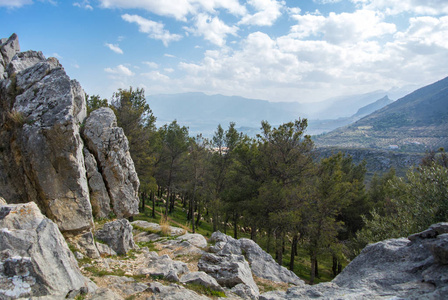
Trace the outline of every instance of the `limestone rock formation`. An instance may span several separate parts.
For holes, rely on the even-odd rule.
[[[180,280],[181,283],[185,283],[186,284],[191,283],[198,284],[217,291],[224,291],[223,289],[214,278],[208,275],[207,273],[201,271],[199,272],[193,272],[185,274]]]
[[[242,255],[236,255],[232,254],[224,255],[217,255],[209,253],[205,253],[198,262],[198,269],[206,273],[215,278],[220,285],[231,288],[239,284],[243,284],[248,286],[252,290],[252,294],[259,296],[259,290],[253,278],[249,265]]]
[[[53,58],[47,59],[40,52],[28,51],[14,56],[7,67],[7,79],[0,81],[1,118],[2,128],[7,128],[0,133],[0,140],[4,146],[1,167],[0,191],[11,203],[16,203],[32,201],[37,203],[43,212],[55,222],[62,231],[78,231],[90,228],[93,224],[82,151],[83,145],[79,132],[79,126],[86,115],[85,96],[78,82],[70,80],[57,60]]]
[[[189,272],[188,268],[186,264],[180,261],[173,260],[167,255],[158,256],[157,254],[151,256],[147,265],[137,271],[138,275],[144,275],[161,276],[166,278],[172,281],[179,281],[179,275],[185,274]]]
[[[48,296],[52,299],[62,299],[68,296],[72,298],[81,293],[93,292],[96,286],[82,275],[74,258],[57,226],[42,214],[35,203],[31,202],[26,204],[0,204],[0,299],[34,298]]]
[[[262,250],[260,246],[250,239],[242,238],[237,240],[218,231],[213,233],[210,239],[212,242],[216,242],[214,246],[210,247],[210,250],[220,255],[236,254],[241,255],[243,252],[250,265],[251,270],[256,276],[276,282],[291,283],[297,285],[301,285],[305,283],[296,275],[291,271],[280,265],[273,259],[271,255]]]
[[[86,130],[89,141],[89,149],[85,149],[85,145],[80,132],[87,114],[85,95],[79,83],[69,78],[56,58],[45,58],[41,52],[31,51],[21,53],[17,35],[13,34],[10,39],[0,39],[0,146],[0,194],[11,203],[35,202],[44,214],[56,223],[61,231],[66,235],[75,235],[89,233],[93,226],[93,217],[105,218],[109,216],[112,204],[114,213],[119,217],[129,217],[138,213],[138,201],[137,194],[139,183],[129,151],[128,143],[122,129],[117,127],[113,114],[110,110],[106,113],[111,123],[99,125],[91,118]]]
[[[120,219],[118,220],[112,221],[105,224],[103,228],[95,233],[95,237],[99,240],[104,242],[112,249],[117,253],[123,255],[127,253],[128,251],[137,247],[133,241],[132,227],[127,219]]]
[[[89,188],[90,194],[90,201],[92,208],[93,215],[98,218],[107,218],[111,212],[110,205],[110,198],[102,176],[98,169],[98,166],[95,157],[89,152],[87,148],[84,148],[85,165],[86,169]]]
[[[101,108],[91,113],[87,119],[83,133],[89,151],[96,157],[98,164],[101,169],[104,180],[108,189],[114,212],[119,218],[127,217],[138,214],[138,194],[139,182],[129,150],[129,144],[122,128],[117,127],[117,123],[116,116],[110,108]]]
[[[269,292],[261,295],[260,299],[268,300],[285,299],[342,299],[445,299],[448,294],[448,266],[440,256],[447,258],[448,248],[447,250],[448,236],[445,232],[448,230],[448,223],[439,223],[420,233],[412,235],[408,238],[392,239],[369,245],[330,283],[323,283],[313,286],[305,285],[291,288],[286,292]]]
[[[151,283],[149,288],[154,294],[151,299],[158,300],[183,300],[187,299],[204,300],[208,300],[211,298],[197,294],[197,293],[180,286],[176,284],[172,284],[168,286],[165,286],[158,282]]]

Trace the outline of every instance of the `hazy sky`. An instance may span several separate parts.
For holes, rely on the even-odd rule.
[[[18,34],[22,50],[40,50],[47,56],[56,56],[71,77],[79,81],[87,93],[109,98],[117,88],[144,87],[147,94],[199,91],[211,94],[217,93],[278,101],[319,101],[336,95],[361,93],[410,85],[422,86],[448,76],[448,0],[246,0],[11,0],[0,0],[0,37],[8,37],[14,32]]]

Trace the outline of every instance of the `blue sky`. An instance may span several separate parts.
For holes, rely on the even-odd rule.
[[[423,86],[448,76],[448,0],[246,0],[0,0],[0,37],[8,37],[14,32],[18,34],[22,50],[40,50],[47,56],[57,56],[71,78],[78,80],[88,94],[97,94],[108,99],[117,88],[144,87],[147,95],[196,91],[214,94],[234,95],[276,101],[318,102],[330,97],[412,86]]]

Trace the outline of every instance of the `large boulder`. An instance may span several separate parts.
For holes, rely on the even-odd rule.
[[[97,218],[108,218],[111,212],[110,205],[110,198],[105,184],[102,175],[99,171],[97,163],[95,157],[89,152],[87,148],[84,148],[85,165],[87,174],[87,177],[90,195],[90,201],[92,208],[93,215]]]
[[[8,74],[4,74],[6,68],[14,56],[19,52],[20,52],[20,47],[18,37],[16,34],[12,34],[10,38],[6,39],[6,38],[1,39],[0,42],[0,80],[6,78]]]
[[[16,34],[7,39],[0,39],[0,146],[0,194],[11,203],[26,203],[32,201],[38,205],[42,213],[54,221],[65,236],[88,233],[93,227],[93,216],[100,218],[108,217],[112,211],[119,217],[128,217],[138,213],[138,203],[137,192],[139,184],[129,152],[128,142],[121,128],[116,127],[116,119],[111,110],[107,111],[107,118],[99,118],[99,124],[93,120],[99,115],[104,116],[101,111],[95,114],[86,125],[86,135],[89,139],[89,149],[85,149],[85,143],[81,137],[80,130],[84,125],[87,113],[85,94],[78,82],[69,78],[56,58],[45,58],[42,52],[31,51],[21,52]]]
[[[134,242],[133,238],[132,227],[127,219],[121,219],[113,221],[104,224],[103,228],[99,230],[95,233],[95,237],[100,241],[105,243],[118,254],[124,255],[130,250],[137,247]]]
[[[200,295],[195,292],[185,288],[176,284],[172,284],[168,286],[166,286],[158,282],[153,282],[149,285],[149,289],[154,293],[151,299],[158,300],[183,300],[187,299],[204,300],[208,300],[211,299],[205,296]]]
[[[215,245],[210,247],[210,251],[222,256],[232,254],[240,255],[244,253],[244,255],[248,261],[252,272],[258,277],[277,282],[289,283],[297,285],[303,285],[304,281],[291,271],[280,265],[273,259],[271,255],[264,251],[260,246],[250,239],[242,238],[238,240],[218,231],[212,234],[210,241],[215,243]]]
[[[299,278],[295,273],[278,264],[272,257],[272,256],[263,250],[262,250],[260,246],[253,241],[245,238],[239,239],[241,249],[244,254],[250,265],[252,271],[256,276],[276,282],[280,282],[289,283],[297,285],[303,285],[304,281]]]
[[[0,124],[2,129],[0,133],[0,141],[2,145],[2,158],[0,162],[0,192],[12,203],[36,202],[44,214],[52,219],[63,232],[88,230],[93,224],[83,153],[83,144],[79,131],[80,125],[86,116],[85,94],[77,81],[71,80],[55,57],[47,59],[39,52],[29,51],[15,54],[6,66],[7,78],[0,81]],[[0,47],[3,58],[10,57],[12,52],[16,52],[19,45],[7,48],[16,43],[14,38]]]
[[[186,284],[196,284],[204,286],[211,289],[212,290],[220,291],[224,291],[224,290],[218,283],[215,279],[206,273],[201,271],[197,272],[194,272],[188,273],[183,276],[180,278],[180,282]]]
[[[0,205],[0,299],[34,298],[47,296],[53,299],[62,299],[95,290],[95,285],[82,275],[74,258],[56,224],[44,216],[35,203],[31,202],[26,204],[12,204]]]
[[[122,218],[132,216],[138,214],[138,207],[139,201],[138,196],[139,180],[135,169],[134,164],[129,152],[129,144],[122,128],[118,127],[116,117],[113,111],[109,108],[101,108],[91,113],[86,121],[83,134],[88,149],[95,157],[99,167],[102,171],[102,176],[108,189],[114,213],[117,217]]]
[[[259,290],[253,278],[249,265],[245,259],[244,256],[231,254],[225,255],[217,255],[209,253],[205,253],[200,259],[198,263],[198,267],[199,271],[203,271],[213,277],[221,285],[231,288],[239,284],[243,284],[248,286],[252,290],[252,294],[259,296]]]
[[[150,256],[149,260],[144,267],[143,267],[136,271],[138,275],[143,275],[160,276],[171,281],[179,282],[179,275],[185,274],[189,272],[189,270],[186,263],[179,261],[173,260],[167,255],[157,256],[159,255],[155,254]]]
[[[392,239],[368,245],[332,282],[318,284],[313,286],[305,285],[290,288],[285,292],[275,291],[262,294],[259,299],[271,300],[282,299],[314,299],[318,298],[325,299],[445,299],[448,292],[448,267],[444,259],[447,253],[448,234],[444,233],[448,231],[448,223],[440,223],[431,226],[428,230],[412,235],[408,238]]]

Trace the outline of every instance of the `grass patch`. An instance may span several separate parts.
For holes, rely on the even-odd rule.
[[[200,294],[205,295],[211,297],[223,297],[225,298],[226,296],[224,292],[220,291],[213,290],[208,287],[203,286],[203,285],[192,283],[188,283],[185,287],[196,292]]]
[[[115,270],[111,272],[110,271],[102,270],[99,269],[95,266],[88,266],[90,267],[85,267],[84,269],[92,274],[92,276],[97,277],[101,277],[109,275],[120,276],[125,276],[125,271],[120,269],[121,270]]]

